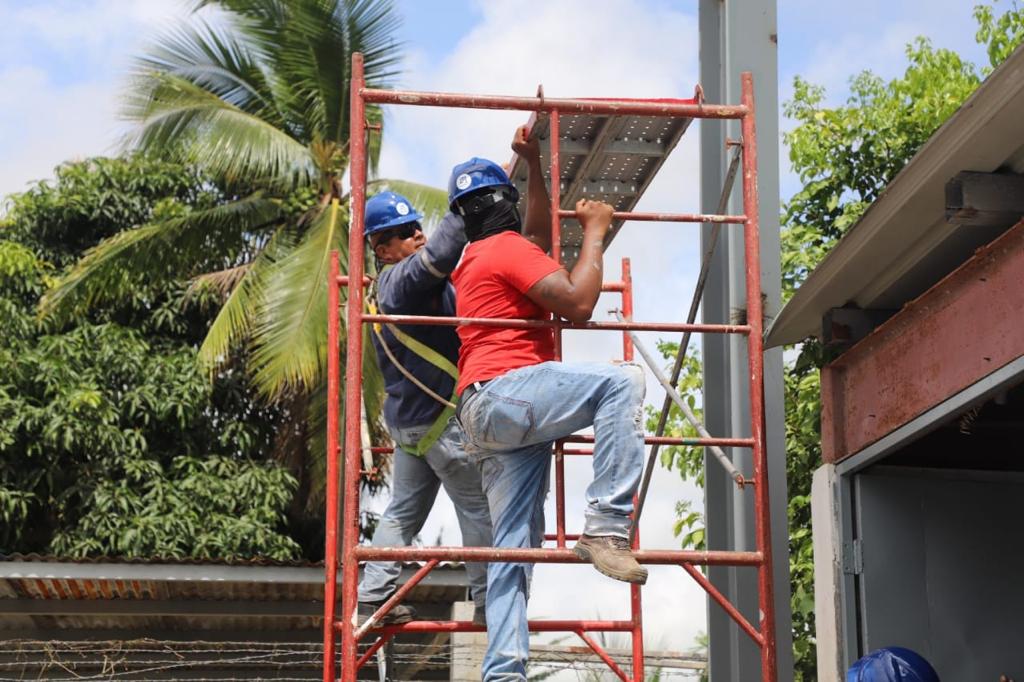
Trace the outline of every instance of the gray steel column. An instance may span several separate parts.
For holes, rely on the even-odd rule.
[[[780,310],[779,149],[776,0],[699,0],[700,80],[709,103],[739,103],[741,71],[752,71],[754,78],[758,136],[762,282],[767,320]],[[774,565],[779,681],[793,679],[785,468],[785,442],[781,348],[765,353],[765,403]],[[703,338],[705,420],[713,435],[750,436],[749,398],[747,392],[745,339],[706,334]],[[753,491],[740,492],[710,455],[706,459],[705,512],[708,549],[754,549]],[[718,244],[702,302],[702,318],[704,323],[729,323],[745,311],[743,235],[739,229],[724,228]],[[710,675],[712,682],[759,680],[760,662],[757,648],[718,606],[709,601]],[[716,209],[727,167],[725,137],[740,138],[739,122],[701,121],[701,211],[711,213]],[[755,624],[758,620],[756,572],[746,568],[711,567],[708,577]],[[752,474],[751,452],[734,448],[732,459],[748,475]],[[741,183],[737,181],[729,205],[729,213],[742,213]],[[710,227],[702,228],[702,253],[707,249]]]

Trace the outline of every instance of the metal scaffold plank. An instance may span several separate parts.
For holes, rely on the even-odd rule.
[[[569,114],[561,113],[559,129],[560,174],[560,209],[571,211],[580,198],[598,199],[611,204],[617,213],[630,212],[637,204],[650,183],[693,120],[687,117],[587,114]],[[563,265],[571,269],[577,258],[582,240],[582,231],[577,220],[567,217],[563,222],[560,242]],[[550,158],[550,119],[546,113],[531,116],[531,136],[540,140],[542,158]],[[525,162],[515,155],[510,163],[510,177],[524,197],[527,184],[527,170]],[[624,221],[623,217],[616,216],[606,239],[606,246],[614,238]],[[698,99],[670,100],[676,103],[697,104]],[[542,164],[545,170],[545,180],[550,184],[551,176],[548,164]],[[525,212],[525,199],[521,198],[520,210]]]

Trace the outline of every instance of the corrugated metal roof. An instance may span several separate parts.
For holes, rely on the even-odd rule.
[[[769,328],[767,347],[795,343],[821,333],[821,319],[828,310],[851,304],[863,309],[897,309],[915,298],[969,258],[976,249],[996,238],[1005,228],[956,227],[945,221],[945,183],[961,171],[1024,173],[1024,46],[1017,49],[925,144],[801,286]]]
[[[286,631],[319,629],[324,587],[323,566],[293,562],[185,562],[66,560],[56,557],[5,557],[0,563],[0,631],[133,630],[137,633],[192,631]],[[443,607],[465,598],[467,582],[462,564],[439,566],[410,592],[410,602]],[[413,563],[405,566],[402,580],[408,579],[420,565]]]
[[[323,561],[314,562],[302,559],[288,560],[279,560],[262,557],[239,559],[200,559],[188,557],[128,557],[112,556],[82,557],[65,557],[35,553],[22,554],[24,553],[0,554],[0,562],[20,561],[29,562],[83,564],[177,565],[236,566],[277,566],[306,567],[323,567]]]
[[[691,123],[693,119],[642,116],[560,115],[559,120],[560,160],[560,203],[562,209],[571,210],[580,198],[600,199],[609,203],[618,211],[632,211],[649,184]],[[582,231],[577,220],[566,220],[562,223],[561,246],[563,264],[569,269],[576,262],[582,241]],[[550,123],[548,115],[535,116],[530,119],[531,137],[539,137],[545,177],[550,186]],[[510,164],[510,178],[523,195],[519,209],[525,214],[525,192],[527,185],[527,166],[521,158],[514,156]],[[610,243],[623,221],[615,221],[605,243]],[[695,103],[697,99],[677,99],[672,102]]]

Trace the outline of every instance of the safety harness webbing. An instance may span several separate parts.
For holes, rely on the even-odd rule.
[[[458,396],[454,390],[450,400],[446,400],[428,387],[399,362],[390,349],[383,335],[380,323],[374,323],[372,327],[389,359],[401,373],[415,385],[445,407],[430,428],[415,444],[399,443],[403,450],[417,456],[423,457],[440,437],[454,413]],[[446,373],[457,381],[458,377],[457,367],[440,353],[418,340],[403,332],[395,324],[385,323],[386,327],[399,342],[418,356]],[[369,314],[376,314],[377,308],[372,300],[368,300]]]

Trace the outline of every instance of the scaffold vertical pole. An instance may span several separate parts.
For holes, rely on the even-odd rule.
[[[323,641],[324,649],[323,682],[335,682],[335,635],[334,630],[337,578],[338,477],[337,470],[339,420],[337,400],[329,399],[327,407],[327,449],[325,454],[327,463],[326,500],[325,569]],[[328,297],[327,389],[329,396],[336,396],[340,388],[339,295],[337,280],[339,273],[338,253],[332,250],[330,258]]]
[[[354,628],[357,606],[358,563],[354,551],[359,540],[359,487],[361,444],[361,421],[363,280],[364,244],[363,235],[366,171],[365,103],[360,91],[364,85],[363,57],[358,53],[353,57],[350,133],[350,202],[348,286],[347,308],[345,418],[344,477],[345,492],[342,519],[343,562],[342,567],[342,618],[345,625],[342,629],[342,682],[355,682],[357,676]]]
[[[561,264],[560,240],[561,236],[560,197],[560,118],[558,110],[553,110],[549,116],[549,164],[550,186],[551,256],[557,263]],[[556,441],[554,448],[556,513],[556,546],[563,549],[566,545],[565,518],[565,464],[562,441]],[[562,360],[562,328],[553,329],[554,338],[555,360]],[[556,315],[552,314],[552,319],[557,319]]]
[[[633,297],[631,267],[631,263],[629,257],[623,257],[621,263],[621,273],[623,285],[622,300],[622,312],[626,320],[633,321]],[[628,331],[623,331],[623,357],[625,361],[630,362],[634,360],[634,349],[632,339]]]
[[[561,186],[560,177],[560,115],[558,109],[550,111],[549,120],[550,190],[551,216],[551,256],[557,263],[561,264],[561,251],[560,247],[561,227],[561,219],[559,215]]]
[[[630,584],[630,600],[632,629],[631,633],[633,662],[632,671],[634,682],[645,682],[645,672],[643,632],[642,590],[640,585]],[[630,258],[624,256],[621,261],[622,297],[622,314],[627,321],[633,321],[633,296]],[[634,358],[634,349],[630,331],[623,331],[623,361],[632,362]],[[631,534],[632,549],[636,550],[640,548],[640,535],[639,528],[635,528]],[[637,496],[634,494],[634,510],[637,509]],[[640,521],[634,511],[634,524]]]
[[[772,556],[768,484],[768,470],[764,423],[763,354],[763,313],[761,297],[761,284],[757,174],[757,148],[752,73],[744,72],[741,76],[742,91],[741,102],[747,110],[741,121],[743,153],[743,208],[747,219],[744,230],[747,322],[752,329],[747,337],[748,350],[749,392],[755,487],[756,548],[762,557],[758,570],[758,593],[760,616],[759,630],[764,640],[761,647],[762,678],[766,682],[775,682],[777,674],[776,665],[774,616],[774,598],[772,586]]]

